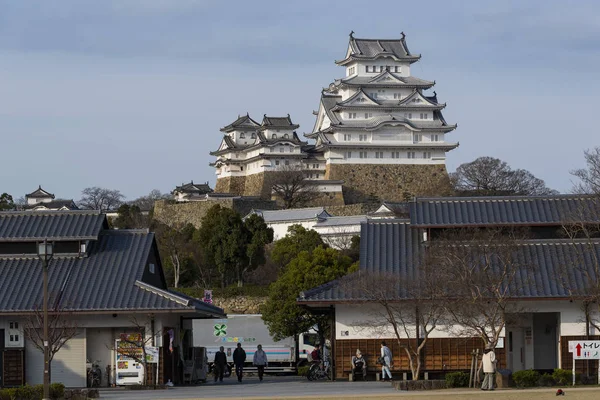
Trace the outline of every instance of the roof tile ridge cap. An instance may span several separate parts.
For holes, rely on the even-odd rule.
[[[190,299],[186,299],[178,295],[167,290],[161,289],[138,279],[135,281],[135,285],[140,288],[147,291],[168,299],[186,305],[186,306],[190,304]]]

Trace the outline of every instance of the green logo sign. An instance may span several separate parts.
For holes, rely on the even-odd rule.
[[[227,329],[227,325],[225,324],[215,324],[214,327],[214,335],[217,337],[225,336],[227,334],[226,329]]]

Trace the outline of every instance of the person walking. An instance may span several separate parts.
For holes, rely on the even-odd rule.
[[[392,365],[393,356],[391,350],[387,346],[385,341],[381,341],[381,348],[382,370],[382,381],[391,381],[392,377],[390,369]]]
[[[262,346],[263,345],[259,344],[255,353],[254,354],[253,360],[253,364],[257,369],[258,373],[259,381],[262,381],[265,367],[268,366],[268,362],[266,353],[263,351]]]
[[[219,351],[216,352],[215,355],[213,367],[214,367],[214,380],[216,383],[218,378],[220,382],[223,382],[223,377],[227,362],[227,358],[223,346],[220,346]]]
[[[355,377],[358,373],[361,373],[364,381],[365,379],[366,381],[367,367],[366,361],[361,352],[359,348],[356,351],[356,355],[352,357],[351,361],[352,367],[352,372]]]
[[[494,390],[494,382],[496,367],[496,358],[493,349],[488,347],[484,351],[483,358],[482,356],[483,371],[485,375],[482,385],[481,390]]]
[[[243,367],[246,360],[246,353],[244,349],[242,347],[241,343],[238,343],[236,348],[233,353],[233,359],[236,371],[237,379],[238,377],[238,382],[242,383],[243,371]]]

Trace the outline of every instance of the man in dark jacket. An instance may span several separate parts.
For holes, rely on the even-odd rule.
[[[246,360],[246,353],[244,349],[242,348],[241,343],[238,343],[236,348],[233,353],[233,360],[235,365],[236,373],[236,374],[238,378],[238,382],[242,382],[243,372],[243,367]]]
[[[223,377],[227,362],[227,358],[222,345],[217,353],[215,353],[214,364],[214,373],[215,375],[214,380],[216,383],[218,378],[220,382],[223,382]]]

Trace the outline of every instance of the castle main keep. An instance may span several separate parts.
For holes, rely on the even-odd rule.
[[[450,188],[445,164],[446,153],[459,145],[448,141],[446,135],[455,129],[457,125],[447,123],[442,114],[446,104],[438,101],[437,93],[426,94],[436,83],[410,75],[412,64],[420,60],[421,56],[410,52],[403,33],[401,39],[357,39],[351,32],[345,57],[335,63],[345,69],[345,77],[337,79],[322,91],[315,124],[311,133],[303,134],[307,140],[301,140],[296,131],[299,126],[293,123],[291,117],[272,117],[265,115],[260,123],[245,114],[220,130],[225,134],[218,150],[210,153],[218,159],[210,165],[215,166],[217,177],[216,192],[259,197],[271,199],[272,185],[280,174],[291,169],[303,170],[305,180],[323,195],[319,200],[320,205],[349,204],[371,201],[402,201],[416,195],[422,196],[445,195]]]

